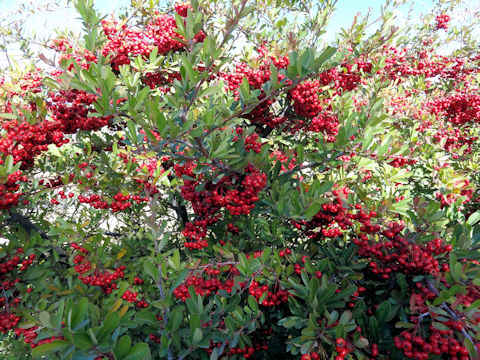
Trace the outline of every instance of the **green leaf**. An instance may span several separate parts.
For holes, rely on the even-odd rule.
[[[13,114],[9,113],[0,113],[0,117],[8,120],[13,120],[17,119],[17,116]]]
[[[183,318],[183,312],[182,308],[178,307],[176,307],[171,313],[168,325],[170,327],[171,331],[173,331],[177,330],[182,322]]]
[[[156,266],[151,262],[147,260],[144,263],[144,271],[153,279],[155,283],[159,280],[159,272]]]
[[[174,283],[172,285],[170,289],[170,293],[172,293],[184,280],[189,273],[189,269],[187,268],[186,268],[182,270],[182,271],[178,276]]]
[[[238,266],[239,271],[243,274],[241,275],[247,275],[248,269],[248,261],[245,255],[246,254],[240,253],[238,254],[239,262],[240,262]]]
[[[127,132],[126,133],[130,140],[135,144],[138,142],[138,135],[136,129],[135,123],[131,120],[130,119],[127,123],[127,127],[129,131]]]
[[[114,352],[116,359],[123,359],[128,353],[130,349],[131,345],[131,340],[130,336],[126,335],[123,335],[118,341],[114,349]]]
[[[399,285],[401,289],[401,292],[402,296],[405,296],[407,292],[407,288],[406,277],[405,275],[401,273],[397,273],[396,279],[397,277],[397,282]]]
[[[337,52],[337,48],[329,46],[317,57],[319,58],[315,59],[315,65],[318,67],[320,67]]]
[[[145,86],[138,94],[135,101],[135,105],[134,109],[139,111],[142,106],[149,93],[150,89],[150,87],[149,86]]]
[[[83,327],[84,320],[87,316],[88,303],[88,299],[84,297],[82,297],[82,298],[78,303],[78,304],[74,306],[70,309],[71,315],[71,319],[70,326],[71,330],[75,331],[81,329],[79,328]]]
[[[248,300],[249,307],[250,307],[253,311],[258,312],[258,304],[255,298],[251,295],[249,295]]]
[[[318,203],[316,202],[309,206],[309,208],[305,211],[304,216],[307,218],[311,218],[319,212],[321,208],[321,205]]]
[[[464,342],[464,346],[467,348],[469,355],[471,359],[478,359],[479,352],[477,350],[474,344],[467,338],[465,338]]]
[[[90,349],[93,345],[93,343],[90,337],[87,333],[83,332],[79,332],[74,335],[72,339],[73,343],[74,344],[76,348],[83,350]]]
[[[194,332],[192,342],[193,344],[197,344],[202,340],[203,336],[202,330],[200,328],[196,328]]]
[[[105,318],[103,322],[103,326],[102,326],[98,335],[98,338],[99,342],[103,342],[115,329],[118,326],[120,318],[118,312],[110,312]]]
[[[377,319],[373,316],[370,316],[369,321],[369,331],[371,338],[370,340],[373,342],[378,342],[379,338],[379,330],[378,323]]]
[[[145,324],[153,326],[158,326],[158,321],[155,315],[152,313],[148,311],[140,311],[142,312],[137,312],[135,316],[135,320],[139,325]]]
[[[56,352],[67,348],[70,344],[68,341],[62,340],[54,340],[52,342],[40,345],[36,347],[32,350],[32,357],[37,358],[50,355]]]
[[[39,320],[42,324],[43,325],[49,328],[51,328],[52,327],[50,319],[50,315],[48,312],[44,311],[41,311],[39,315]]]
[[[395,325],[396,328],[403,328],[407,329],[414,328],[415,326],[415,324],[406,322],[397,322]]]
[[[278,325],[284,327],[288,329],[291,328],[295,328],[299,329],[303,327],[305,324],[307,320],[303,319],[298,316],[293,316],[289,317],[286,317],[278,321]]]
[[[138,360],[149,359],[151,356],[150,350],[148,344],[144,343],[137,343],[131,349],[128,353],[128,355],[122,360]]]
[[[376,311],[376,317],[379,323],[382,323],[386,321],[391,311],[391,304],[387,301],[383,301],[378,307]]]
[[[475,225],[479,220],[480,222],[480,211],[478,211],[474,213],[468,218],[467,223],[468,224],[471,226]]]
[[[448,331],[449,329],[449,327],[442,323],[438,322],[434,322],[433,321],[432,326],[438,330],[443,331]]]
[[[348,310],[342,313],[338,322],[341,325],[347,325],[352,319],[352,313]]]

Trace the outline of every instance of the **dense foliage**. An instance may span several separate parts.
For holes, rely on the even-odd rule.
[[[400,28],[392,12],[398,4],[387,2],[379,19],[356,18],[350,29],[342,29],[328,47],[322,39],[336,1],[193,1],[161,9],[155,1],[139,2],[116,19],[97,15],[90,0],[75,1],[86,31],[82,39],[59,37],[47,45],[57,56],[44,68],[22,66],[5,73],[0,89],[0,225],[3,244],[0,250],[0,323],[2,359],[281,359],[478,359],[480,351],[480,230],[479,189],[480,56],[474,34],[479,16],[456,18],[465,3],[443,1],[422,22]]]

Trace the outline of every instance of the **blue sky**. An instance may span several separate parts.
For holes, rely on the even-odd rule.
[[[79,32],[82,28],[81,23],[75,10],[71,6],[68,8],[60,9],[53,12],[40,12],[31,16],[26,24],[26,29],[30,32],[35,32],[39,39],[51,37],[55,37],[55,29],[69,29],[75,32]],[[385,0],[338,0],[337,9],[327,29],[327,33],[324,38],[328,42],[334,40],[336,32],[342,27],[349,27],[355,15],[360,12],[364,14],[371,8],[372,19],[379,16],[381,7],[385,2]],[[95,6],[102,14],[108,14],[130,4],[130,0],[95,0]],[[0,0],[0,15],[0,19],[11,21],[11,11],[23,3],[26,4],[32,2],[32,0]],[[413,4],[413,15],[418,18],[423,14],[432,13],[435,4],[439,0],[410,0],[409,2]],[[402,5],[396,14],[400,20],[407,15],[410,5]],[[480,0],[463,0],[468,4],[472,3],[472,7],[478,7]],[[33,0],[38,5],[52,0]],[[5,60],[0,53],[0,68]],[[462,15],[458,13],[458,19],[461,19]]]
[[[341,27],[348,27],[351,23],[355,14],[360,12],[366,13],[369,7],[372,9],[372,16],[377,17],[380,13],[380,9],[386,0],[339,0],[337,4],[337,9],[334,16],[331,20],[329,28],[329,35],[333,36],[337,29]],[[75,31],[80,29],[80,22],[76,20],[77,15],[74,10],[70,8],[71,9],[57,10],[54,15],[44,12],[34,15],[29,27],[32,31],[36,31],[40,36],[54,33],[54,28],[63,28],[67,27]],[[130,4],[130,0],[95,0],[95,6],[102,14],[108,14],[118,10],[122,7]],[[433,7],[434,0],[413,0],[415,15],[423,13],[429,13]],[[18,6],[22,3],[27,3],[29,0],[0,0],[0,10],[4,13]],[[403,6],[399,15],[406,14],[408,10],[408,6]],[[43,3],[41,0],[36,3]]]

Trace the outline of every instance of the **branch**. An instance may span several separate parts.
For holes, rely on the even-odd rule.
[[[453,319],[456,321],[461,321],[462,323],[464,322],[462,318],[455,313],[445,302],[441,302],[441,306],[451,317]],[[432,291],[438,296],[439,292],[434,285],[430,280],[427,280],[427,287]],[[475,344],[475,342],[465,329],[463,326],[461,331],[465,338],[466,338],[473,344]]]
[[[49,238],[47,234],[43,231],[35,224],[31,221],[31,219],[23,215],[13,211],[9,211],[10,217],[5,220],[8,224],[13,225],[19,225],[29,233],[32,231],[39,233],[43,239],[47,239]]]
[[[279,175],[289,175],[294,173],[295,172],[303,169],[312,168],[323,165],[325,163],[321,162],[316,162],[312,163],[303,165],[300,165],[281,174]],[[337,158],[345,154],[344,152],[340,152],[336,157]],[[333,159],[328,159],[331,160]]]
[[[148,204],[150,208],[151,212],[148,223],[153,231],[153,236],[156,258],[160,252],[158,240],[155,227],[157,227],[155,222],[157,213],[156,208],[153,197],[147,192],[149,199]],[[158,278],[155,283],[159,291],[160,296],[162,300],[165,298],[165,293],[163,288],[161,264],[159,262],[157,265],[158,274]],[[168,313],[167,309],[162,309],[162,317],[165,329],[168,322]],[[168,360],[173,360],[173,354],[169,345],[167,355]],[[168,339],[170,340],[170,336],[167,334]]]

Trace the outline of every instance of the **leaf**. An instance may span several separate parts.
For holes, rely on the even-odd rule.
[[[378,307],[376,311],[376,317],[379,323],[382,323],[386,321],[391,311],[391,304],[387,301],[383,301]]]
[[[362,349],[367,347],[369,345],[369,341],[364,337],[362,337],[364,336],[360,337],[356,340],[354,340],[354,345],[358,348]]]
[[[129,138],[135,145],[138,141],[138,135],[136,129],[135,123],[131,120],[128,120],[127,125],[127,127],[129,131],[128,133],[126,132],[127,135],[129,135]]]
[[[249,295],[248,300],[249,307],[255,312],[258,312],[258,304],[255,298],[251,295]]]
[[[401,273],[397,273],[397,282],[399,285],[401,289],[401,292],[402,296],[405,296],[407,292],[407,286],[406,279],[405,275]]]
[[[188,274],[190,269],[186,268],[182,270],[182,271],[179,275],[175,281],[172,285],[170,289],[170,293],[172,293],[184,280]]]
[[[379,338],[379,331],[378,322],[374,316],[370,316],[369,321],[369,332],[371,336],[371,341],[374,342],[378,342]]]
[[[123,335],[118,341],[114,349],[114,351],[116,359],[123,359],[128,353],[130,349],[131,345],[131,340],[130,336],[126,335]]]
[[[415,326],[415,324],[406,322],[397,322],[395,325],[396,328],[403,328],[407,329],[414,328]]]
[[[315,202],[305,211],[304,215],[306,218],[310,218],[317,214],[320,210],[321,209],[321,205],[319,203]]]
[[[88,335],[84,332],[79,332],[81,333],[76,333],[72,338],[73,343],[77,349],[85,350],[88,349],[92,347],[93,343],[89,335]]]
[[[443,331],[449,331],[449,327],[442,323],[437,322],[433,322],[432,325],[432,326],[438,330]]]
[[[475,225],[479,220],[480,222],[480,211],[478,211],[474,213],[468,218],[467,223],[468,224],[471,226]]]
[[[352,319],[352,313],[348,310],[344,312],[343,312],[338,322],[341,325],[347,325]]]
[[[238,254],[239,262],[240,262],[238,266],[239,271],[243,274],[241,275],[247,275],[248,267],[248,261],[245,255],[246,254],[240,253]]]
[[[118,325],[119,323],[120,317],[118,313],[116,312],[111,312],[105,317],[102,328],[100,330],[98,337],[99,342],[104,342],[102,341],[111,334]]]
[[[149,93],[150,89],[150,87],[149,86],[145,86],[138,94],[136,98],[134,110],[139,110],[143,104]]]
[[[156,266],[151,262],[147,260],[147,261],[144,262],[144,270],[156,283],[159,279],[159,272]]]
[[[203,336],[202,330],[200,328],[196,328],[194,332],[192,342],[193,344],[197,344],[202,340]]]
[[[471,359],[478,359],[479,357],[479,353],[474,344],[467,338],[465,338],[464,343],[464,345],[467,349]]]
[[[293,316],[289,317],[286,317],[278,321],[278,325],[284,327],[288,329],[291,328],[295,328],[299,329],[303,327],[305,324],[307,320],[301,318],[297,316]]]
[[[52,342],[40,345],[34,348],[31,353],[34,358],[37,358],[50,355],[57,351],[63,350],[71,344],[67,341],[63,340],[54,340]]]
[[[43,325],[50,328],[52,327],[50,319],[50,315],[48,312],[44,311],[41,311],[39,315],[39,319],[42,324]]]
[[[71,312],[71,316],[70,329],[74,331],[78,330],[86,324],[82,324],[86,321],[83,320],[86,318],[87,314],[88,303],[88,299],[84,297],[82,297],[82,298],[78,303],[77,305],[72,307]]]
[[[0,117],[6,119],[10,120],[14,120],[17,119],[17,116],[13,114],[9,113],[0,113]]]
[[[321,66],[337,52],[337,48],[329,46],[319,55],[320,56],[316,59],[315,60],[315,65],[319,67]]]
[[[129,306],[128,305],[124,305],[122,308],[118,313],[121,319],[125,314],[126,314],[129,308]]]
[[[459,285],[455,285],[448,289],[449,290],[444,290],[440,292],[438,297],[433,301],[433,305],[436,306],[440,305],[441,303],[446,301],[450,298],[456,295],[457,293],[464,292],[463,287]]]
[[[133,347],[128,353],[128,355],[122,360],[138,360],[149,359],[151,355],[150,350],[148,344],[144,343],[138,343],[133,346]]]
[[[110,312],[114,312],[118,310],[123,303],[122,299],[117,299],[117,300],[109,311]]]
[[[135,321],[139,324],[146,324],[154,326],[158,326],[158,321],[155,315],[152,313],[148,311],[142,311],[135,314]]]
[[[169,326],[172,331],[176,331],[179,327],[182,322],[183,318],[183,312],[181,308],[179,307],[177,307],[172,311],[170,319],[168,323]]]

